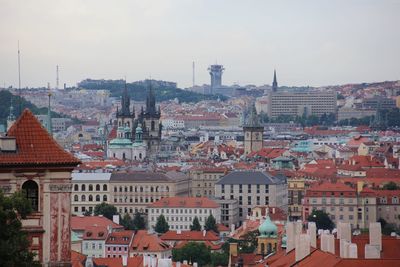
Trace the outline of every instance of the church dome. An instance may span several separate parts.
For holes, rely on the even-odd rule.
[[[136,129],[136,133],[142,133],[143,131],[141,125],[142,124],[138,124],[137,128]]]
[[[260,233],[260,235],[265,236],[277,235],[277,226],[270,220],[269,216],[267,216],[265,221],[260,225],[258,229]]]

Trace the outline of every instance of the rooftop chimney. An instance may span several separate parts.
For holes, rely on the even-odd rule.
[[[205,237],[207,232],[206,230],[203,230],[203,237]]]
[[[346,222],[339,222],[338,225],[337,234],[337,238],[341,240],[343,239],[349,242],[351,242],[351,228],[350,223]]]
[[[229,248],[230,256],[234,256],[234,257],[238,256],[238,243],[229,243]]]
[[[297,262],[308,256],[310,253],[310,236],[306,234],[300,234],[298,238],[296,239],[295,256],[295,261]]]
[[[123,255],[122,258],[122,264],[124,267],[127,266],[128,256],[127,255]]]
[[[378,246],[374,245],[366,244],[365,247],[365,258],[368,259],[380,259],[380,251]]]
[[[356,258],[354,259],[358,258],[358,255],[357,244],[351,243],[349,246],[349,250],[348,257],[351,258]]]
[[[382,249],[382,239],[381,226],[380,222],[371,222],[369,228],[369,243],[370,245],[374,245],[378,247],[380,252]]]
[[[120,221],[119,215],[113,215],[113,222],[117,224],[119,224],[119,219]]]
[[[316,238],[316,223],[314,222],[308,222],[308,233],[310,236],[310,242],[311,246],[315,248],[317,247]]]
[[[160,267],[172,267],[172,260],[170,259],[158,259],[158,263],[157,266]]]

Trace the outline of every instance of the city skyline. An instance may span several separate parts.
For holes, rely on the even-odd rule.
[[[53,88],[56,83],[56,65],[60,68],[60,85],[72,86],[84,78],[103,79],[120,79],[126,77],[128,81],[142,80],[150,77],[154,79],[174,81],[182,88],[192,85],[192,62],[196,62],[196,84],[210,84],[208,66],[217,62],[226,68],[221,81],[228,86],[234,83],[263,85],[272,83],[273,70],[277,68],[278,84],[292,86],[320,86],[353,83],[399,80],[399,72],[396,68],[400,58],[397,48],[400,44],[400,39],[395,26],[400,24],[400,19],[396,15],[400,3],[395,1],[358,1],[327,3],[313,1],[306,3],[255,1],[250,5],[236,1],[221,1],[217,3],[209,1],[156,1],[136,2],[124,1],[115,6],[103,1],[79,1],[55,3],[45,0],[32,2],[1,1],[0,20],[0,33],[3,39],[0,45],[0,65],[0,85],[18,87],[17,44],[19,40],[21,53],[21,87],[45,87],[49,81]]]

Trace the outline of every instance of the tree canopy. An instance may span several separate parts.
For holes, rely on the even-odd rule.
[[[384,185],[383,188],[385,190],[396,190],[400,189],[400,188],[395,182],[391,181],[390,182]]]
[[[111,220],[113,219],[113,215],[118,215],[118,212],[116,207],[110,204],[108,204],[104,202],[102,202],[102,203],[95,206],[94,211],[94,215],[99,216],[97,215],[102,215],[107,218]]]
[[[173,261],[178,261],[182,262],[185,260],[192,263],[197,262],[199,266],[203,266],[207,265],[211,263],[211,253],[210,248],[206,247],[207,246],[203,243],[194,242],[190,242],[186,244],[186,245],[179,249],[173,249],[172,253]]]
[[[0,189],[0,266],[8,266],[12,267],[25,266],[41,266],[38,262],[34,260],[34,254],[29,251],[29,243],[26,233],[22,231],[22,224],[20,220],[30,214],[32,210],[30,203],[21,192],[16,192],[10,197],[5,196]]]
[[[154,230],[158,233],[164,233],[168,231],[169,230],[169,226],[163,214],[161,214],[157,219],[156,226],[155,224]]]
[[[201,231],[201,226],[197,217],[196,215],[195,218],[194,217],[191,227],[190,225],[190,230],[193,231]]]
[[[311,214],[308,217],[308,221],[313,222],[317,223],[316,224],[317,229],[331,230],[334,228],[334,224],[327,213],[322,210],[313,210]]]
[[[146,228],[146,224],[144,219],[139,212],[136,212],[134,216],[133,221],[134,230],[141,230]]]
[[[212,214],[210,214],[207,219],[205,223],[204,228],[205,230],[210,231],[210,230],[216,232],[214,233],[219,233],[215,218],[214,217]]]

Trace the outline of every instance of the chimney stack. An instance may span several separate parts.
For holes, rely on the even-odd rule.
[[[127,266],[128,256],[127,255],[123,255],[122,258],[122,265],[125,267]]]
[[[119,215],[113,215],[113,222],[119,225],[119,221],[120,219]]]
[[[308,233],[310,236],[310,243],[312,247],[317,248],[316,237],[316,223],[314,222],[308,222]]]
[[[382,240],[381,223],[379,222],[371,222],[369,228],[369,244],[372,245],[377,246],[380,252],[381,250],[382,252]]]
[[[310,236],[307,234],[300,234],[296,240],[295,255],[295,261],[297,262],[308,256],[310,253]]]
[[[365,259],[380,259],[380,251],[378,246],[374,245],[366,244],[365,247]]]

